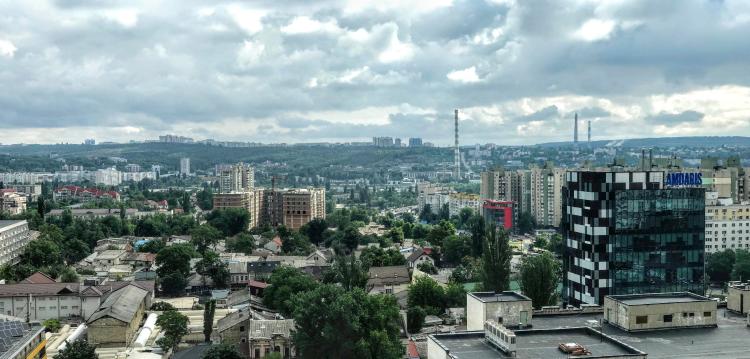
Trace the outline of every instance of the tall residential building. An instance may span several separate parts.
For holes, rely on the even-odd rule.
[[[449,216],[458,216],[461,210],[465,208],[469,208],[473,210],[477,214],[481,213],[479,212],[482,202],[479,195],[467,193],[454,193],[449,195]]]
[[[399,138],[395,138],[394,142],[394,146],[397,147],[401,147],[402,143],[401,139]]]
[[[409,138],[408,143],[410,148],[411,147],[421,147],[422,145],[422,138]]]
[[[697,174],[668,174],[663,171],[570,171],[565,174],[566,186],[563,190],[563,217],[561,226],[565,245],[563,257],[563,302],[571,305],[592,304],[602,305],[604,296],[610,295],[688,291],[702,293],[704,267],[705,191],[695,179]]]
[[[313,219],[318,218],[324,219],[326,215],[325,200],[325,188],[285,189],[268,189],[259,188],[246,191],[214,194],[214,209],[239,208],[245,208],[250,214],[250,228],[266,225],[274,226],[283,225],[291,229],[298,229]]]
[[[707,205],[705,209],[705,249],[706,253],[713,253],[729,249],[733,250],[738,249],[750,250],[750,204],[729,204],[727,205]]]
[[[379,147],[393,147],[394,145],[394,141],[392,137],[373,137],[373,145]]]
[[[500,168],[493,170],[481,173],[480,198],[484,200],[486,199],[500,201],[507,201],[515,203],[513,212],[514,218],[513,222],[516,224],[519,218],[520,212],[530,212],[530,199],[524,202],[524,194],[529,193],[524,190],[531,187],[526,185],[525,181],[530,180],[529,171],[523,170],[511,170]]]
[[[562,190],[565,170],[548,165],[543,168],[533,168],[530,172],[530,206],[529,211],[534,218],[538,226],[547,226],[558,227],[562,216]]]
[[[325,188],[307,188],[305,189],[292,189],[281,191],[282,211],[283,225],[290,229],[296,230],[312,220],[318,218],[325,219]]]
[[[190,158],[181,158],[180,161],[180,174],[183,175],[190,175]]]
[[[238,163],[222,170],[220,173],[220,192],[223,193],[249,191],[253,189],[254,185],[254,169],[252,166],[242,163]]]
[[[4,213],[12,215],[18,215],[22,214],[26,211],[27,205],[27,199],[28,199],[26,195],[18,192],[14,189],[0,189],[0,213]]]
[[[31,233],[29,230],[28,222],[25,220],[0,220],[0,267],[6,265],[14,265],[18,263],[20,255],[28,244],[32,239]]]
[[[455,191],[451,188],[427,182],[422,182],[417,184],[417,188],[418,198],[417,196],[418,207],[420,211],[427,205],[429,205],[432,213],[438,213],[444,205],[450,203],[450,194],[455,193]]]

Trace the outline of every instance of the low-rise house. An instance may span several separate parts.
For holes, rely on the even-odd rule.
[[[125,346],[133,341],[143,319],[145,311],[151,304],[148,291],[135,285],[128,285],[111,293],[98,309],[88,319],[88,342],[98,347],[116,347]]]
[[[283,320],[249,320],[248,336],[248,348],[249,358],[261,358],[267,355],[271,352],[276,352],[281,354],[283,358],[292,358],[296,356],[295,348],[292,339],[292,333],[295,329],[295,324],[293,319],[285,319]]]
[[[317,249],[306,257],[305,259],[310,262],[315,263],[313,264],[324,266],[322,265],[327,265],[332,262],[335,255],[332,249],[327,248],[325,249]]]
[[[133,253],[128,253],[121,259],[121,263],[129,265],[133,268],[151,268],[155,262],[156,254],[152,253],[138,252],[131,252]]]
[[[64,186],[53,190],[53,198],[55,201],[76,200],[87,202],[95,200],[107,200],[120,201],[120,194],[115,191],[107,191],[94,188],[87,188],[76,186]]]
[[[407,258],[407,265],[411,268],[417,268],[419,264],[424,263],[430,263],[434,266],[434,259],[430,256],[431,252],[431,248],[416,248]]]
[[[410,278],[407,266],[387,266],[385,267],[371,267],[368,272],[367,291],[372,294],[384,293],[389,294],[396,294],[407,290],[410,283]]]
[[[272,253],[277,254],[281,252],[283,243],[280,237],[276,236],[262,247],[268,250]]]
[[[121,264],[121,259],[125,257],[127,251],[123,250],[105,250],[105,251],[98,253],[94,259],[93,263],[96,268],[109,268],[113,266]]]

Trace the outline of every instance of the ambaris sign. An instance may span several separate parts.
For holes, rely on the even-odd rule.
[[[702,177],[702,173],[696,172],[698,173],[666,173],[665,183],[664,183],[666,187],[694,187],[703,185]]]

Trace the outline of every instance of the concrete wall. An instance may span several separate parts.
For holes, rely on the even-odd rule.
[[[727,303],[727,309],[739,313],[746,314],[750,312],[750,290],[745,290],[737,288],[731,286],[728,288]]]
[[[436,341],[432,336],[428,336],[427,341],[427,359],[449,359],[448,353],[449,354],[447,350]]]
[[[717,325],[717,306],[715,301],[704,301],[660,304],[634,305],[630,306],[605,296],[604,319],[610,323],[623,329],[629,331],[668,329],[695,327],[711,327]],[[637,317],[647,316],[647,323],[637,324]],[[668,322],[664,320],[664,315],[672,315],[672,321]]]
[[[129,345],[134,340],[138,330],[144,318],[145,308],[145,302],[142,302],[130,323],[126,323],[115,318],[107,317],[101,318],[88,324],[88,341],[92,344],[98,347],[116,347]]]
[[[234,346],[244,358],[249,358],[250,353],[248,344],[249,332],[248,333],[249,324],[249,320],[243,320],[235,325],[226,329],[218,334],[222,343]]]
[[[519,324],[521,320],[521,312],[527,312],[527,318],[526,325],[531,324],[532,320],[532,306],[531,301],[493,302],[483,302],[467,293],[467,305],[466,309],[467,331],[480,330],[484,330],[484,321],[489,320],[500,321],[497,319],[502,318],[502,324],[505,326],[515,326]]]
[[[4,297],[0,298],[0,314],[9,315],[24,318],[28,317],[33,321],[43,321],[49,319],[54,319],[76,317],[82,317],[82,303],[81,298],[76,295],[63,295],[59,296],[41,296],[31,297],[31,303],[28,296],[14,297]],[[94,298],[97,302],[98,308],[98,298]]]

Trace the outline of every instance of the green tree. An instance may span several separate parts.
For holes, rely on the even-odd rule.
[[[716,282],[726,282],[730,280],[735,263],[735,252],[732,250],[724,250],[724,251],[708,254],[706,259],[705,270],[711,281]]]
[[[732,272],[731,274],[732,280],[741,281],[745,281],[750,279],[750,252],[743,249],[739,249],[735,251],[735,260]]]
[[[557,233],[556,233],[549,237],[547,250],[548,250],[557,256],[562,256],[564,248],[563,247],[563,239],[561,235]]]
[[[398,250],[391,248],[384,250],[378,247],[368,247],[363,250],[360,255],[360,259],[365,268],[374,267],[387,266],[404,265],[406,264],[406,260],[402,254]]]
[[[166,247],[166,242],[161,239],[152,239],[142,245],[138,247],[138,252],[152,253],[156,254]]]
[[[169,303],[161,301],[159,301],[152,304],[150,309],[153,311],[160,311],[177,310],[174,306]]]
[[[187,277],[183,273],[179,272],[172,272],[165,275],[159,277],[160,287],[163,293],[169,296],[178,296],[183,294],[188,283]]]
[[[472,256],[476,257],[480,257],[482,254],[484,236],[486,232],[485,221],[483,217],[479,215],[475,215],[470,218],[468,226],[471,233],[471,250]]]
[[[418,333],[423,326],[425,318],[427,314],[423,308],[418,306],[409,307],[407,311],[407,330],[411,333]]]
[[[521,263],[520,270],[520,281],[521,291],[532,300],[534,308],[538,309],[544,306],[552,305],[556,304],[557,298],[557,287],[560,280],[560,265],[556,258],[549,252],[545,252],[540,255],[532,255],[524,257]]]
[[[230,237],[247,230],[250,222],[250,214],[245,208],[229,208],[227,209],[215,209],[207,216],[207,220],[210,225],[222,232],[225,236]]]
[[[465,308],[466,304],[466,291],[462,285],[457,283],[449,283],[445,289],[445,304],[446,308],[454,308],[458,307]]]
[[[377,358],[394,359],[403,357],[403,348],[399,339],[399,313],[395,297],[388,295],[369,295],[359,288],[349,291],[337,286],[326,284],[296,296],[294,300],[294,317],[297,328],[293,336],[298,356],[303,359],[312,358]]]
[[[236,350],[232,345],[224,344],[212,346],[204,353],[201,359],[242,359],[242,357]],[[269,359],[271,358],[270,354],[263,357]]]
[[[483,290],[499,292],[508,290],[510,282],[510,265],[512,254],[508,241],[507,234],[503,229],[497,229],[493,224],[487,229],[483,252],[481,276]]]
[[[191,231],[191,242],[195,247],[198,252],[202,254],[206,252],[210,247],[215,247],[219,240],[223,238],[222,234],[219,230],[208,224],[204,224],[195,228]]]
[[[232,252],[238,253],[251,254],[255,249],[255,241],[252,236],[246,233],[240,233],[235,236],[227,239],[226,242],[226,247],[227,251]]]
[[[475,211],[471,208],[462,208],[459,213],[457,217],[458,222],[457,225],[458,228],[464,229],[468,227],[470,223],[471,218],[475,215]]]
[[[171,310],[164,312],[158,316],[156,324],[160,327],[165,336],[158,340],[156,344],[160,346],[164,351],[168,351],[170,349],[176,349],[183,337],[189,333],[188,328],[188,317],[178,312],[178,311]]]
[[[292,267],[282,266],[276,268],[269,278],[269,286],[264,290],[263,301],[264,305],[277,310],[283,315],[289,317],[293,311],[292,300],[294,296],[300,293],[309,291],[315,288],[317,284],[313,278],[298,269]]]
[[[62,264],[62,254],[59,245],[51,240],[43,239],[41,238],[30,242],[29,243],[21,255],[21,261],[36,268],[49,267]]]
[[[54,359],[97,359],[100,357],[95,352],[96,347],[90,344],[86,340],[80,339],[68,344],[63,350],[57,353],[54,357]]]
[[[331,267],[323,273],[322,283],[338,284],[347,290],[351,290],[355,288],[365,288],[368,278],[368,273],[361,261],[357,261],[353,253],[351,254],[348,259],[342,256],[336,259]]]
[[[440,315],[445,307],[445,294],[444,290],[436,281],[429,277],[425,276],[420,276],[409,285],[407,297],[407,306],[410,307],[418,306],[424,308],[427,313],[433,315]]]
[[[42,220],[44,220],[46,212],[46,208],[45,201],[43,196],[39,196],[37,200],[37,212],[39,216]]]
[[[76,269],[74,269],[70,267],[65,267],[67,268],[63,269],[60,277],[60,281],[64,283],[76,283],[79,281],[79,277],[75,270]]]
[[[388,234],[388,238],[394,243],[402,243],[404,240],[404,232],[402,228],[400,227],[394,227],[389,230]]]
[[[357,248],[361,241],[361,236],[358,230],[355,226],[349,225],[344,231],[342,240],[343,244],[350,252]]]
[[[196,263],[195,269],[197,273],[205,278],[210,276],[216,288],[227,288],[229,284],[230,276],[229,270],[226,264],[220,260],[219,255],[211,251],[204,252],[204,254],[202,259]]]
[[[517,226],[520,233],[524,234],[532,232],[536,227],[536,221],[534,217],[528,212],[522,212],[519,216],[518,224]]]
[[[444,238],[442,245],[443,261],[450,265],[458,265],[463,257],[471,254],[471,243],[469,242],[467,237],[461,236],[451,235]]]
[[[160,276],[165,276],[168,274],[177,272],[186,277],[190,274],[190,259],[195,255],[195,251],[190,245],[184,244],[178,244],[172,246],[166,247],[157,253],[155,261],[158,268],[156,273]]]
[[[312,243],[316,246],[323,242],[325,232],[328,228],[328,224],[325,219],[319,218],[314,218],[314,219],[302,226],[299,231],[305,235],[310,241]]]
[[[419,220],[422,221],[429,223],[433,221],[434,221],[435,215],[434,215],[430,204],[425,204],[421,210],[419,216]]]
[[[446,220],[442,220],[438,225],[432,227],[426,237],[426,240],[431,244],[437,246],[441,245],[446,237],[453,235],[456,233],[455,227],[452,222]]]
[[[417,269],[425,273],[432,274],[436,274],[438,273],[437,269],[432,262],[428,261],[423,261],[417,265]]]
[[[216,304],[216,300],[209,300],[206,304],[204,308],[204,326],[203,330],[204,336],[204,341],[207,343],[211,342],[211,335],[213,331],[213,323],[215,314]]]

